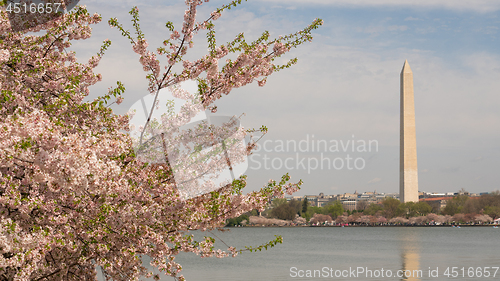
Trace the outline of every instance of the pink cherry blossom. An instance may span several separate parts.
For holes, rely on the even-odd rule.
[[[237,126],[237,117],[220,126],[203,123],[194,130],[179,130],[198,113],[207,109],[215,110],[214,102],[234,89],[257,81],[261,87],[270,74],[295,64],[293,60],[285,65],[276,65],[272,62],[291,48],[311,39],[311,31],[322,23],[318,20],[303,30],[277,40],[264,35],[257,44],[242,44],[243,34],[221,46],[210,46],[208,55],[188,62],[184,57],[196,33],[205,26],[210,26],[230,5],[218,9],[205,21],[196,24],[196,10],[203,0],[186,0],[187,9],[181,31],[173,31],[164,50],[150,52],[147,40],[141,35],[137,7],[130,12],[139,35],[135,38],[114,19],[109,20],[110,25],[119,29],[129,39],[149,82],[148,89],[155,97],[151,112],[162,102],[158,98],[159,91],[191,79],[199,81],[199,92],[189,93],[178,87],[174,94],[185,101],[178,113],[162,116],[161,120],[150,119],[136,130],[129,123],[135,112],[117,116],[109,107],[112,102],[121,103],[124,86],[120,82],[106,94],[90,102],[82,101],[89,93],[89,87],[102,80],[102,76],[94,72],[111,41],[105,41],[96,55],[86,62],[79,62],[75,54],[67,50],[73,40],[85,40],[91,36],[92,25],[101,21],[99,14],[90,15],[83,6],[75,7],[71,12],[33,27],[21,29],[28,19],[10,21],[6,11],[0,11],[0,31],[3,37],[0,52],[0,261],[0,275],[7,280],[97,280],[96,266],[101,267],[108,280],[136,280],[145,276],[160,278],[143,266],[140,256],[150,256],[152,265],[167,275],[183,280],[181,265],[174,261],[179,252],[190,252],[203,257],[233,257],[242,252],[233,247],[223,250],[214,248],[215,239],[209,235],[202,241],[194,241],[189,230],[209,231],[224,226],[226,219],[240,215],[253,209],[263,209],[272,197],[282,197],[297,190],[302,182],[291,183],[287,173],[278,181],[271,180],[259,191],[243,194],[240,190],[246,186],[246,177],[242,176],[229,183],[215,184],[217,176],[223,170],[242,161],[256,147],[254,142],[247,144],[240,142],[253,131]],[[190,147],[214,147],[213,152],[188,153],[179,149],[176,156],[180,160],[175,166],[157,147]],[[194,171],[212,178],[204,183],[194,179],[182,184],[177,181],[177,172],[188,177]],[[158,56],[165,56],[169,64],[162,66]],[[137,141],[145,151],[141,154],[136,149]],[[223,59],[236,53],[234,61]],[[173,66],[182,69],[175,73]]]

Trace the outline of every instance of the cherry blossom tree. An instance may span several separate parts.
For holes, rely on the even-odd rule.
[[[381,216],[377,218],[377,223],[383,224],[387,223],[387,219],[385,217]]]
[[[477,215],[474,219],[475,222],[482,223],[489,223],[493,222],[493,220],[490,216],[482,214],[483,215]]]
[[[339,224],[343,224],[347,222],[348,222],[348,217],[343,215],[339,216],[336,219],[336,223]]]
[[[333,221],[332,219],[329,215],[319,214],[314,214],[310,221],[313,224],[321,224],[327,222],[329,223]]]
[[[120,82],[106,94],[90,102],[82,101],[90,93],[88,88],[101,80],[101,75],[93,71],[112,42],[106,40],[97,54],[85,62],[79,62],[74,52],[68,51],[72,41],[90,38],[93,25],[102,20],[99,14],[91,14],[83,7],[77,6],[70,12],[33,26],[17,26],[6,11],[0,11],[0,280],[97,280],[96,266],[101,267],[107,280],[137,280],[141,277],[156,277],[142,263],[142,256],[150,256],[152,265],[168,275],[183,281],[182,267],[173,260],[179,252],[191,252],[204,257],[218,257],[235,256],[242,251],[231,247],[224,251],[214,247],[215,240],[209,233],[200,241],[195,241],[189,230],[209,231],[224,225],[226,219],[254,209],[263,209],[272,197],[282,197],[297,190],[302,182],[290,183],[286,174],[278,181],[271,180],[259,191],[243,194],[242,190],[246,184],[245,176],[217,185],[208,182],[210,192],[185,197],[174,176],[175,170],[168,157],[152,162],[138,156],[137,144],[130,134],[129,115],[115,115],[109,107],[112,102],[123,102],[124,85]],[[216,10],[204,21],[196,22],[196,8],[204,1],[186,0],[187,9],[181,30],[167,23],[171,35],[160,48],[151,52],[139,26],[139,13],[136,7],[131,12],[135,29],[135,36],[124,29],[116,19],[111,19],[108,24],[119,29],[131,42],[147,75],[150,92],[157,97],[160,90],[188,80],[197,80],[198,93],[179,93],[186,101],[186,106],[176,116],[167,116],[164,124],[174,124],[177,129],[199,111],[216,109],[212,103],[235,88],[256,82],[263,87],[268,76],[296,63],[296,58],[283,65],[273,64],[274,60],[301,44],[312,40],[311,31],[323,23],[318,19],[302,31],[272,39],[267,31],[254,42],[246,42],[243,33],[227,44],[216,45],[215,22],[222,12],[242,2],[237,0]],[[186,139],[197,144],[214,145],[230,125],[217,128],[205,124],[193,131],[166,130],[154,131],[153,120],[140,129],[142,138],[162,139],[160,143],[182,144]],[[187,61],[184,56],[192,46],[194,36],[203,30],[207,33],[209,52],[196,61]],[[243,149],[236,145],[226,152],[244,157],[256,146],[252,140]],[[229,156],[224,155],[197,170],[205,171],[206,166],[214,167],[214,173]],[[258,130],[237,128],[235,132],[240,137]],[[219,68],[219,61],[230,54],[236,55],[236,60],[227,59]],[[281,236],[260,247],[272,246],[282,241]],[[167,57],[168,65],[160,66],[159,56]],[[181,166],[180,171],[191,168]]]

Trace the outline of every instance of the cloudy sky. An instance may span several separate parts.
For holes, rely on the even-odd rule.
[[[264,88],[253,85],[238,89],[217,102],[220,115],[247,115],[241,120],[244,127],[266,126],[271,130],[261,141],[262,146],[248,161],[249,190],[257,189],[271,178],[277,179],[288,171],[294,180],[303,179],[304,185],[297,195],[325,193],[334,194],[358,191],[399,192],[399,75],[404,62],[408,60],[414,75],[419,186],[420,191],[437,192],[455,192],[463,188],[472,192],[498,191],[500,179],[500,50],[500,0],[428,0],[410,1],[388,0],[270,0],[264,1],[248,1],[224,14],[217,22],[218,43],[226,42],[242,31],[250,41],[267,29],[274,36],[284,35],[302,29],[316,18],[324,19],[324,25],[314,32],[314,40],[292,51],[287,58],[298,57],[299,63],[292,68],[272,75]],[[110,38],[113,43],[98,69],[105,79],[91,89],[90,100],[104,93],[120,79],[126,86],[125,103],[113,108],[117,113],[123,113],[148,91],[145,75],[128,41],[106,23],[110,17],[116,17],[131,30],[129,11],[135,4],[139,7],[142,27],[150,45],[156,48],[169,34],[163,25],[169,20],[180,27],[185,8],[184,1],[177,0],[155,1],[80,0],[92,12],[100,12],[105,20],[95,27],[92,39],[76,42],[73,46],[78,58],[85,60],[97,51],[103,39]],[[205,19],[211,11],[222,5],[225,1],[210,1],[199,8],[199,20]],[[193,59],[205,53],[204,35],[194,39],[197,46],[191,55]],[[293,141],[299,146],[294,150]]]

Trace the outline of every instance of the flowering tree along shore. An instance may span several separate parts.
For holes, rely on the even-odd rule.
[[[457,195],[448,199],[445,206],[441,208],[441,200],[429,203],[424,201],[402,203],[397,199],[388,196],[379,203],[372,203],[368,205],[366,201],[358,201],[356,210],[344,210],[341,201],[334,200],[321,207],[313,206],[301,211],[301,202],[296,200],[275,199],[268,209],[257,218],[257,212],[253,211],[228,221],[230,226],[237,225],[244,225],[242,218],[254,225],[305,225],[306,223],[320,225],[326,222],[330,225],[342,225],[346,224],[359,225],[441,225],[460,224],[479,225],[491,223],[500,217],[500,192],[496,192],[470,197],[466,191]],[[299,218],[304,219],[299,222]]]
[[[279,197],[298,190],[300,183],[289,183],[289,176],[285,174],[280,181],[269,181],[260,191],[244,194],[245,176],[218,186],[210,192],[192,197],[183,197],[173,177],[172,168],[167,161],[151,164],[138,158],[129,131],[129,115],[115,115],[108,106],[113,102],[121,102],[124,85],[119,82],[117,87],[91,102],[82,102],[89,93],[88,87],[100,81],[102,77],[93,71],[112,42],[105,41],[97,54],[84,63],[77,61],[75,53],[67,51],[72,41],[91,37],[91,26],[101,21],[99,14],[90,15],[84,7],[76,7],[69,13],[27,29],[11,25],[7,11],[0,12],[0,280],[97,280],[96,266],[102,267],[107,280],[136,280],[154,275],[142,265],[142,255],[151,256],[151,266],[182,281],[181,266],[173,260],[180,251],[192,252],[203,257],[236,255],[242,251],[231,247],[225,251],[214,248],[215,239],[207,235],[203,241],[195,241],[187,230],[210,230],[224,225],[227,219],[255,209],[262,209],[273,195]],[[196,8],[204,1],[186,0],[187,9],[182,27],[178,29],[167,22],[171,35],[160,48],[151,52],[138,24],[139,16],[137,7],[131,10],[136,36],[123,29],[117,19],[111,19],[108,24],[119,29],[131,42],[147,75],[150,93],[157,95],[161,89],[189,80],[197,80],[199,92],[184,96],[187,104],[179,114],[168,119],[179,126],[187,123],[197,112],[207,109],[216,110],[212,103],[235,88],[256,82],[263,87],[268,76],[295,63],[295,58],[284,65],[275,65],[272,61],[299,45],[312,39],[311,31],[323,23],[318,19],[302,31],[272,40],[266,31],[256,41],[246,42],[242,33],[229,43],[217,45],[215,38],[215,21],[225,10],[240,3],[235,1],[213,12],[208,19],[196,22]],[[192,37],[206,29],[209,50],[207,55],[195,61],[187,61],[183,57],[192,46]],[[251,142],[240,153],[244,156],[251,152],[255,144]],[[223,58],[231,54],[237,57],[219,66]],[[219,130],[205,126],[198,129],[204,133]],[[165,56],[169,64],[161,67],[159,58]],[[191,140],[196,138],[196,132],[177,133],[191,136]],[[211,140],[196,139],[197,143],[215,142]],[[253,131],[248,129],[238,132],[243,135]],[[146,124],[142,132],[152,133]],[[268,245],[282,241],[279,237]]]

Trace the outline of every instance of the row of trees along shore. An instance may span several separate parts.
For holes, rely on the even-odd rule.
[[[344,224],[365,225],[399,225],[403,224],[420,225],[436,224],[440,225],[453,224],[480,224],[491,223],[495,219],[500,217],[500,193],[496,192],[475,197],[471,197],[465,193],[448,199],[445,207],[441,208],[435,202],[412,202],[402,203],[396,199],[388,197],[378,204],[368,204],[362,201],[358,206],[357,210],[350,211],[344,209],[340,201],[332,201],[322,207],[311,206],[307,200],[299,201],[280,198],[274,199],[267,210],[260,214],[260,219],[252,216],[259,216],[258,212],[254,210],[239,217],[228,220],[228,226],[244,225],[248,223],[252,224],[282,224],[299,225],[308,224],[312,225],[325,224],[331,224],[340,225]]]

